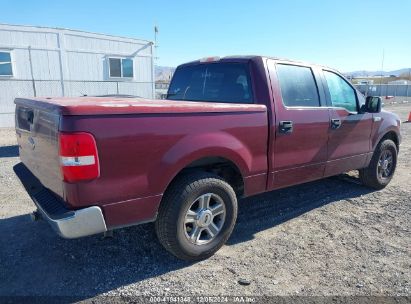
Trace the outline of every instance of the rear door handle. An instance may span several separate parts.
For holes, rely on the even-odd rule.
[[[279,132],[282,133],[292,133],[293,131],[293,122],[291,121],[280,121],[279,124]]]
[[[339,119],[331,119],[331,128],[334,129],[338,129],[341,125],[341,120]]]

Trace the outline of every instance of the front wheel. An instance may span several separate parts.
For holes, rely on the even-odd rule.
[[[166,192],[160,206],[157,220],[155,224],[156,232],[160,242],[167,250],[180,259],[192,261],[205,259],[212,255],[227,241],[234,227],[237,215],[237,201],[235,193],[232,187],[217,175],[200,172],[182,176],[174,182]]]
[[[359,177],[363,184],[369,187],[376,189],[381,189],[388,185],[392,178],[396,168],[397,160],[397,148],[395,144],[392,140],[386,139],[379,143],[373,155],[368,167],[363,169],[359,170]]]

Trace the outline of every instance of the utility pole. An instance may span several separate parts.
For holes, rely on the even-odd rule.
[[[409,86],[410,86],[409,83],[410,80],[411,82],[411,68],[409,68],[408,75],[407,83],[406,92],[407,102],[408,100]]]
[[[153,98],[157,98],[156,89],[156,69],[158,57],[157,54],[158,50],[157,39],[157,35],[159,31],[158,28],[158,27],[155,23],[154,28],[154,48],[152,45],[152,61],[151,59],[152,67],[152,80],[153,96],[154,94]]]
[[[380,84],[382,84],[382,80],[384,67],[384,59],[385,55],[385,51],[383,48],[382,56],[381,69],[381,73]]]

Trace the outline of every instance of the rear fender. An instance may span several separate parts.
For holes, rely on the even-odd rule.
[[[168,186],[178,173],[195,161],[207,157],[219,157],[227,159],[237,166],[243,178],[249,175],[252,165],[252,156],[248,148],[239,140],[226,132],[221,132],[217,133],[210,133],[199,135],[189,135],[182,138],[169,150],[165,153],[158,167],[149,174],[149,184],[155,183],[160,186],[162,193],[166,190]]]

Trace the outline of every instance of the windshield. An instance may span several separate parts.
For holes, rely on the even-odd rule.
[[[240,63],[214,63],[212,64],[202,64],[185,66],[178,68],[175,72],[167,94],[167,99],[174,100],[205,101],[229,103],[252,103],[253,101],[250,80],[247,65]]]

